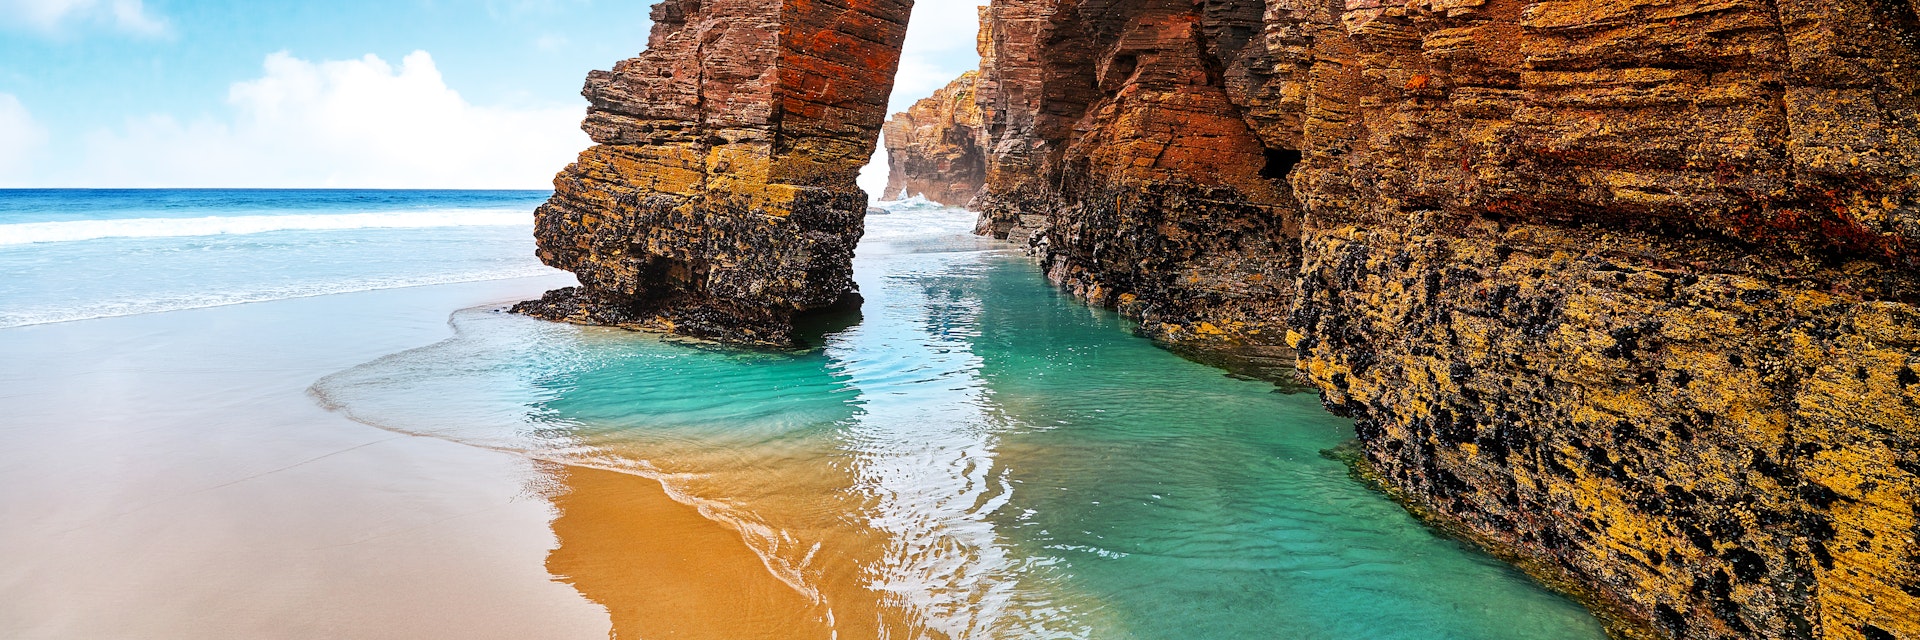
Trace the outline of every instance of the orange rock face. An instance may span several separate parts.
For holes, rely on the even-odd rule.
[[[1354,417],[1367,468],[1416,508],[1581,593],[1624,637],[1920,639],[1920,2],[1889,0],[998,0],[983,13],[982,68],[971,84],[978,125],[955,89],[903,126],[897,187],[920,182],[959,198],[979,152],[981,231],[1025,244],[1064,289],[1142,320],[1142,332],[1173,343],[1248,350],[1293,362],[1333,410]],[[848,268],[865,201],[852,180],[874,145],[908,10],[905,1],[664,0],[650,51],[588,81],[588,130],[599,143],[556,181],[556,197],[539,212],[541,257],[580,275],[583,286],[522,307],[541,317],[658,328],[750,342],[787,343],[793,313],[831,303],[851,289]]]
[[[1333,406],[1356,416],[1373,465],[1394,484],[1484,536],[1565,569],[1660,635],[1696,638],[1920,638],[1920,386],[1901,383],[1920,362],[1920,268],[1914,249],[1920,229],[1920,26],[1910,5],[1871,1],[1355,2],[1282,9],[1268,25],[1309,41],[1301,123],[1306,156],[1292,178],[1307,214],[1295,325],[1304,368]]]
[[[1299,211],[1284,176],[1297,154],[1285,139],[1263,137],[1264,118],[1246,107],[1257,83],[1248,70],[1269,54],[1257,41],[1262,7],[1252,2],[1087,2],[1060,0],[1003,0],[987,9],[982,39],[983,63],[978,93],[993,151],[987,162],[988,186],[980,201],[983,232],[1031,244],[1053,280],[1081,297],[1142,319],[1145,333],[1172,342],[1284,349],[1282,342],[1298,254]]]
[[[592,104],[583,127],[597,143],[555,179],[555,196],[535,214],[540,257],[549,265],[577,273],[581,287],[552,292],[515,310],[550,319],[646,328],[745,343],[788,345],[794,313],[831,305],[853,291],[851,261],[867,200],[854,181],[875,148],[912,0],[665,0],[655,6],[649,50],[607,72],[592,72],[583,93]]]
[[[1920,366],[1920,20],[1914,3],[1891,0],[1378,0],[1158,1],[997,0],[987,14],[977,95],[989,141],[981,230],[1028,244],[1062,287],[1142,319],[1145,332],[1180,343],[1261,345],[1282,332],[1331,409],[1354,416],[1370,468],[1407,500],[1585,594],[1624,635],[1687,638],[1920,638]]]
[[[975,97],[975,72],[968,72],[928,98],[918,101],[907,110],[891,117],[882,130],[889,166],[888,183],[882,199],[897,199],[902,194],[923,196],[932,201],[954,206],[966,206],[984,185],[985,159],[983,122]]]

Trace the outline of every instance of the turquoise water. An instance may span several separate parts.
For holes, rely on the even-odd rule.
[[[321,401],[367,423],[567,463],[619,470],[657,479],[675,497],[737,532],[773,573],[847,621],[869,595],[885,609],[897,637],[1008,638],[1604,638],[1592,616],[1492,559],[1428,532],[1392,503],[1349,479],[1343,467],[1318,453],[1351,437],[1351,423],[1323,412],[1312,395],[1289,395],[1179,358],[1130,334],[1128,321],[1060,296],[1028,261],[968,237],[969,213],[908,204],[870,219],[855,271],[866,302],[858,316],[814,319],[817,349],[793,353],[751,352],[630,332],[543,323],[484,307],[454,314],[455,338],[338,373],[314,385]]]

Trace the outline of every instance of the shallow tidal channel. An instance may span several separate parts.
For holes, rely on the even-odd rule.
[[[1059,295],[1028,260],[967,235],[970,213],[910,204],[871,217],[855,270],[865,301],[859,315],[819,319],[817,348],[795,353],[753,352],[617,330],[547,324],[484,307],[454,314],[455,338],[337,373],[314,385],[320,400],[369,425],[520,453],[552,464],[547,483],[532,488],[556,510],[550,572],[611,612],[617,636],[735,637],[756,628],[770,637],[909,638],[1604,638],[1598,623],[1583,609],[1461,543],[1437,536],[1320,453],[1352,437],[1351,422],[1325,413],[1311,394],[1289,394],[1185,360],[1131,334],[1126,320]],[[622,478],[642,482],[669,502],[606,488]]]

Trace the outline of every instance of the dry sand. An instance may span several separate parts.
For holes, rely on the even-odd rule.
[[[620,611],[622,594],[611,591],[590,600],[548,573],[547,556],[555,548],[553,496],[583,495],[564,486],[566,469],[429,438],[398,436],[322,410],[305,392],[317,378],[383,355],[444,339],[448,312],[465,306],[529,297],[566,280],[547,277],[369,292],[0,330],[0,635],[9,638],[605,638],[610,632],[606,605]],[[601,564],[579,551],[554,556],[584,581]],[[658,486],[623,476],[596,484],[640,483],[611,493],[631,502]],[[590,552],[623,554],[619,539],[600,535]],[[578,536],[596,536],[591,516],[574,515]],[[627,535],[639,535],[642,522],[609,517]],[[607,509],[581,505],[574,514]]]

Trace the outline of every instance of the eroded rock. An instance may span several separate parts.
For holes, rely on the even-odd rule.
[[[1484,2],[1347,2],[1336,22],[1296,13],[1312,40],[1303,163],[1293,179],[1307,211],[1300,299],[1293,317],[1304,368],[1332,405],[1357,417],[1371,462],[1395,484],[1487,537],[1563,567],[1657,634],[1685,638],[1920,637],[1920,406],[1920,389],[1898,381],[1920,358],[1920,273],[1913,248],[1920,239],[1920,52],[1912,7],[1878,2]]]
[[[646,53],[590,75],[583,93],[591,105],[583,127],[597,143],[555,179],[556,194],[535,215],[540,258],[547,264],[576,273],[582,286],[516,306],[515,311],[555,320],[645,328],[751,344],[789,345],[794,314],[831,305],[854,289],[850,263],[868,201],[854,181],[875,148],[912,4],[911,0],[663,0],[653,10],[654,27]]]
[[[1029,246],[1061,287],[1142,320],[1145,333],[1186,345],[1297,347],[1301,370],[1334,410],[1354,416],[1369,467],[1420,508],[1578,588],[1624,635],[1685,638],[1920,638],[1920,130],[1920,6],[1898,0],[996,0],[983,16],[982,68],[973,85],[983,165],[981,230]],[[780,343],[793,312],[823,305],[850,289],[846,269],[863,205],[851,181],[878,128],[885,90],[899,43],[905,5],[665,1],[650,53],[589,81],[595,147],[563,176],[539,223],[543,258],[581,274],[584,288],[529,307],[549,316]],[[845,53],[792,52],[856,31]],[[955,163],[904,170],[951,184]]]
[[[990,142],[981,231],[1029,243],[1062,287],[1145,320],[1148,333],[1186,343],[1217,331],[1222,343],[1259,341],[1285,330],[1330,408],[1355,417],[1369,464],[1399,492],[1468,533],[1574,585],[1626,635],[1696,638],[1920,638],[1920,197],[1920,19],[1912,2],[1768,0],[1335,0],[1201,1],[997,0],[989,12],[978,96]]]
[[[1171,342],[1281,349],[1298,257],[1299,210],[1284,176],[1298,155],[1287,137],[1262,134],[1275,127],[1262,109],[1250,109],[1249,96],[1265,95],[1266,79],[1252,72],[1269,57],[1259,42],[1263,7],[1254,1],[1104,2],[1069,0],[1001,0],[987,10],[982,38],[983,66],[977,92],[991,143],[987,188],[980,200],[982,232],[1029,244],[1051,279],[1076,295],[1142,320],[1144,333]]]
[[[883,129],[889,168],[888,181],[883,199],[894,199],[902,195],[923,196],[929,200],[951,206],[965,206],[977,196],[985,181],[985,139],[981,114],[975,99],[975,72],[967,72],[945,87],[890,118]]]

